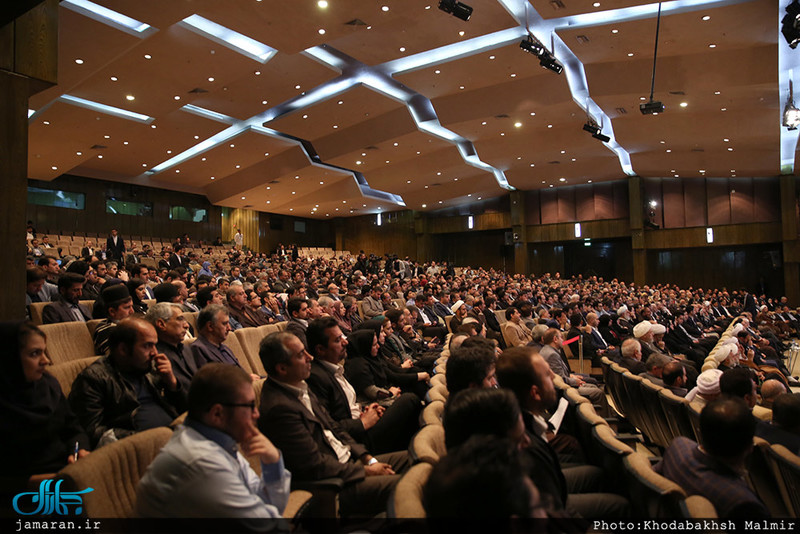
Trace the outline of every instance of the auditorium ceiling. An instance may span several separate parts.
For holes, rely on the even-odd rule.
[[[439,9],[435,0],[97,0],[62,0],[59,10],[59,84],[30,98],[29,178],[48,181],[69,174],[203,194],[214,204],[306,217],[323,218],[410,209],[424,211],[477,203],[515,189],[528,190],[621,180],[629,176],[697,178],[742,176],[757,177],[794,173],[797,133],[780,126],[792,74],[800,74],[800,65],[779,31],[786,0],[680,0],[662,3],[653,98],[665,105],[664,113],[643,116],[638,107],[650,98],[658,5],[628,0],[471,0],[472,17],[466,22]],[[561,75],[540,66],[539,59],[519,46],[529,33],[565,66]],[[610,140],[603,143],[582,128],[591,119]]]

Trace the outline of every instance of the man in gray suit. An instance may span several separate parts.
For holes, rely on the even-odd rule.
[[[586,378],[577,374],[571,373],[567,363],[561,355],[561,349],[563,342],[563,336],[560,330],[553,328],[549,328],[542,338],[542,346],[540,353],[550,367],[554,374],[558,375],[569,385],[576,388],[581,395],[587,398],[595,405],[600,405],[598,412],[602,415],[607,413],[607,402],[603,390],[596,385],[587,382]]]
[[[44,324],[48,324],[62,322],[85,322],[91,319],[91,313],[87,308],[79,303],[85,281],[85,277],[75,273],[66,273],[58,280],[58,288],[59,296],[58,300],[48,305],[43,309],[42,316]]]

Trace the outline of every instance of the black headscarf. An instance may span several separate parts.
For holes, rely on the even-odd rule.
[[[347,337],[348,342],[347,349],[348,359],[357,358],[361,357],[366,358],[370,358],[373,341],[377,334],[372,329],[362,329],[354,332]]]

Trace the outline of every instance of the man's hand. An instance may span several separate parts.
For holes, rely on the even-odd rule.
[[[175,391],[178,387],[178,383],[176,378],[173,373],[171,363],[167,356],[162,353],[158,353],[154,358],[154,365],[156,372],[162,376],[166,382],[169,390]]]
[[[270,440],[259,431],[255,425],[252,425],[250,431],[240,446],[242,453],[246,456],[258,456],[264,464],[271,464],[277,462],[280,457],[280,451],[272,444]]]
[[[430,375],[426,372],[420,372],[422,373],[417,373],[417,377],[418,381],[429,381],[430,379]]]
[[[398,387],[390,387],[389,390],[393,397],[398,397],[402,392],[400,388]]]
[[[376,403],[372,403],[372,404],[365,406],[360,417],[360,419],[365,430],[367,430],[375,425],[379,421],[382,414],[382,408]]]
[[[575,374],[571,374],[570,377],[577,381],[577,383],[578,387],[579,387],[585,384],[585,381],[579,376]]]
[[[394,475],[395,473],[389,464],[380,462],[378,462],[371,465],[366,465],[364,469],[365,469],[365,475],[368,476]]]
[[[406,359],[408,360],[404,360],[401,365],[402,368],[411,368],[413,365],[413,363],[411,359]]]
[[[79,449],[78,454],[78,459],[81,459],[89,455],[90,453],[91,452],[84,449]],[[67,459],[67,463],[70,464],[74,463],[77,461],[74,454],[69,454]]]

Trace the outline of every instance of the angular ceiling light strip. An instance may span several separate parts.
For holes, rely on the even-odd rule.
[[[55,99],[70,104],[117,117],[142,123],[149,124],[156,120],[155,118],[142,114],[100,103],[69,95],[65,94]],[[37,114],[42,111],[40,109]]]
[[[194,14],[182,20],[178,24],[198,34],[259,62],[263,64],[267,62],[276,54],[277,50],[267,45],[198,15]]]
[[[127,33],[138,37],[143,38],[159,30],[147,24],[105,7],[87,0],[61,0],[60,5],[70,10],[88,17],[92,19],[116,28]]]
[[[393,72],[386,63],[375,67],[368,66],[327,45],[322,45],[306,49],[303,53],[330,67],[343,73],[343,77],[347,77],[349,72],[350,79],[406,105],[419,130],[456,145],[465,163],[493,174],[499,186],[507,190],[514,190],[507,180],[503,171],[487,164],[479,159],[474,146],[471,141],[442,126],[429,99],[405,86],[392,77]],[[404,68],[409,70],[423,66],[433,61],[443,61],[441,54],[434,50],[427,59],[418,57],[414,60],[405,64]],[[469,43],[460,43],[466,45],[451,49],[451,53],[465,55],[469,49]],[[512,37],[510,33],[497,32],[503,34],[501,38],[495,37],[496,42],[517,39],[519,34]],[[480,45],[483,50],[488,46],[487,39]],[[415,56],[421,56],[428,53],[422,53]]]
[[[790,81],[796,87],[800,87],[800,55],[797,50],[791,48],[784,38],[779,37],[777,42],[778,50],[778,66],[779,106],[779,113],[776,119],[776,126],[780,128],[780,174],[794,174],[796,153],[800,136],[800,129],[789,130],[781,125],[784,110],[783,105],[789,99]],[[776,26],[780,32],[781,20],[785,14],[784,9],[779,9],[778,18]]]
[[[513,17],[526,29],[542,42],[552,39],[554,54],[564,65],[572,98],[583,111],[603,124],[603,130],[610,140],[604,144],[617,155],[623,172],[629,176],[636,176],[628,151],[617,142],[614,135],[612,121],[590,96],[584,66],[578,58],[555,32],[562,29],[575,29],[655,17],[658,12],[660,3],[655,3],[599,12],[587,13],[555,19],[546,20],[525,0],[498,0]],[[665,14],[686,12],[742,3],[753,0],[677,0],[661,4],[661,12]]]

